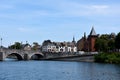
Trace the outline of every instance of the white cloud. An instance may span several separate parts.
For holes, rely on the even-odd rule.
[[[22,27],[19,27],[17,30],[21,32],[27,32],[25,33],[31,32],[35,32],[35,29]]]
[[[90,7],[97,9],[106,9],[110,7],[106,5],[105,5],[93,5]]]
[[[35,5],[37,4],[37,9],[35,8],[36,9],[27,10],[21,9],[23,10],[18,10],[17,7],[20,7],[16,5],[17,6],[16,9],[15,8],[16,13],[10,14],[11,13],[7,13],[0,15],[0,17],[4,17],[8,18],[7,17],[11,19],[22,20],[27,20],[36,18],[47,17],[75,17],[86,16],[84,17],[89,16],[115,16],[116,13],[118,15],[120,12],[118,9],[119,6],[113,5],[105,5],[97,4],[95,5],[86,3],[85,5],[85,3],[83,4],[79,2],[71,1],[63,0],[59,1],[51,0],[52,1],[46,0],[48,1],[44,1],[36,2],[38,1],[32,2],[33,1],[28,2],[29,6],[34,7],[32,8],[36,7]],[[53,3],[54,1],[54,4],[50,4],[49,2]],[[27,0],[26,3],[24,4],[27,4]],[[24,12],[21,11],[25,10],[24,11]],[[16,4],[18,4],[17,2]],[[7,5],[6,6],[7,8]]]
[[[107,13],[108,9],[109,11],[109,6],[107,5],[93,5],[89,7],[94,11],[94,12],[102,14]]]

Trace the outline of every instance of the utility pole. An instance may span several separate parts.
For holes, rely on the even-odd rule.
[[[1,53],[2,51],[2,37],[1,39]]]

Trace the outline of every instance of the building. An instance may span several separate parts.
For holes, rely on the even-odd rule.
[[[89,51],[93,51],[91,52],[96,51],[95,46],[95,42],[98,36],[95,31],[93,26],[89,36],[88,37],[88,47]]]
[[[49,40],[44,41],[42,47],[42,52],[77,52],[76,41],[75,43],[75,39],[73,36],[73,41],[71,42],[52,42]]]
[[[75,43],[71,42],[57,42],[56,44],[57,50],[55,51],[60,52],[77,52],[77,48]]]
[[[56,52],[56,48],[55,44],[52,43],[42,46],[42,52]]]
[[[56,45],[52,42],[49,40],[45,40],[42,45],[42,52],[55,52],[56,50]]]
[[[22,44],[22,49],[25,50],[32,50],[32,49],[31,45],[27,43],[28,44]]]
[[[84,33],[84,37],[82,37],[79,41],[78,39],[77,46],[78,51],[88,51],[92,52],[96,51],[95,46],[95,42],[98,37],[98,36],[95,31],[93,26],[92,29],[89,35],[87,36],[89,37],[86,37],[86,33]]]

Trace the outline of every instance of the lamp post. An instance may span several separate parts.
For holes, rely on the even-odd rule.
[[[2,37],[1,39],[1,53],[2,51]]]

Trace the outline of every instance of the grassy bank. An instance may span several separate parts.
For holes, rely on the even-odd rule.
[[[95,54],[94,60],[95,58],[95,62],[106,63],[111,63],[120,64],[120,53],[100,53],[96,55]]]

